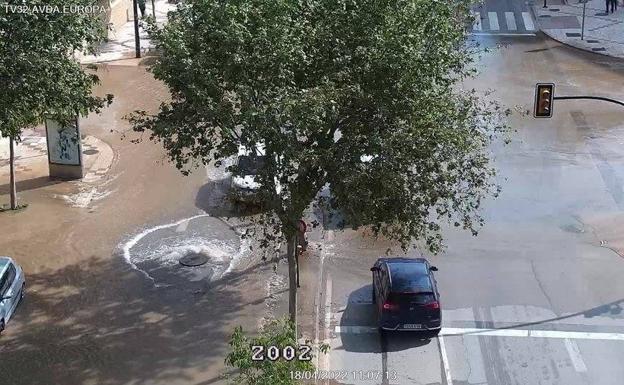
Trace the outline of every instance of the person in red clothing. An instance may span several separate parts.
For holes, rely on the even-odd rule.
[[[306,251],[307,249],[308,243],[306,235],[307,227],[307,225],[303,219],[300,219],[298,223],[298,232],[297,237],[298,243],[297,247],[301,247],[301,251]]]

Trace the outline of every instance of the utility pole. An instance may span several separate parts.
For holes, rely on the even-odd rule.
[[[543,8],[548,8],[547,5],[547,0],[544,0],[544,3]]]
[[[135,37],[135,48],[136,58],[140,58],[141,56],[140,41],[139,28],[138,11],[138,7],[137,0],[133,0],[134,23]]]
[[[583,3],[582,21],[581,40],[584,40],[584,28],[585,24],[586,8],[587,0],[584,0]]]

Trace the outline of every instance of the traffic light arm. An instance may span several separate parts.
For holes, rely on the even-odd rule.
[[[605,101],[624,106],[624,102],[609,98],[596,96],[554,96],[553,100],[570,100],[583,99],[596,100]]]

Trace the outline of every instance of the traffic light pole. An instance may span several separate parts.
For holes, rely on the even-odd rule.
[[[624,106],[624,102],[609,98],[596,96],[555,96],[554,95],[553,100],[597,100],[604,101]]]

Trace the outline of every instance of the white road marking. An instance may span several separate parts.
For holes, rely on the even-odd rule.
[[[331,320],[332,312],[331,314],[332,283],[331,276],[328,274],[326,282],[325,301],[325,328],[329,330]]]
[[[474,19],[473,26],[473,30],[480,31],[482,30],[481,17],[481,16],[480,12],[474,11],[472,13]]]
[[[574,367],[577,372],[587,372],[587,368],[581,355],[580,350],[577,344],[573,341],[567,338],[564,341],[567,350],[569,354]]]
[[[513,12],[505,12],[505,15],[507,27],[508,30],[513,31],[517,30],[517,27],[514,14]]]
[[[484,32],[482,33],[474,32],[470,34],[472,35],[479,36],[508,36],[512,37],[525,36],[529,36],[533,37],[537,35],[534,33],[490,33]]]
[[[525,30],[529,31],[533,31],[536,29],[535,28],[531,15],[528,13],[530,12],[522,12],[522,16],[525,28]]]
[[[340,326],[338,325],[334,327],[334,329],[335,333],[356,334],[376,333],[379,329],[375,327],[363,326]]]
[[[447,385],[453,385],[453,383],[450,369],[449,362],[443,337],[439,336],[438,339],[442,360]]]
[[[491,30],[495,31],[500,29],[498,19],[497,13],[495,12],[488,12],[488,17],[489,21],[490,29]]]
[[[321,297],[321,292],[323,272],[323,266],[325,254],[324,252],[324,248],[321,248],[320,256],[319,271],[317,286],[317,292],[315,296],[316,307],[315,316],[315,335],[314,342],[317,347],[319,342],[320,329],[320,325]],[[317,351],[315,362],[316,361],[315,365],[318,369],[319,365],[319,355]]]
[[[607,340],[624,341],[624,333],[582,332],[571,332],[565,331],[543,330],[513,329],[498,329],[476,328],[442,328],[439,336],[465,336],[463,335],[475,336],[521,337],[565,339]],[[334,326],[335,333],[352,333],[356,334],[369,333],[377,333],[377,327],[352,325],[354,326]]]
[[[564,338],[577,339],[606,340],[615,340],[624,341],[624,333],[612,333],[590,332],[570,332],[564,331],[542,330],[508,329],[491,329],[469,328],[443,328],[440,335],[460,335],[489,336],[516,337],[526,337],[545,338],[566,339]]]
[[[321,352],[319,348],[321,339],[320,338],[320,322],[321,300],[321,294],[323,278],[323,273],[324,261],[326,254],[326,246],[322,245],[320,253],[319,274],[318,276],[317,291],[315,298],[316,305],[315,316],[315,335],[314,344],[316,348],[315,361],[315,366],[321,370],[329,370],[329,354],[324,354],[323,360],[321,363],[320,360]],[[331,278],[328,276],[326,292],[326,313],[328,304],[330,307],[331,299]],[[324,325],[324,331],[323,342],[326,343],[326,338],[329,334],[329,329],[330,325],[327,321],[327,312],[326,314],[326,321]],[[330,242],[333,240],[333,231],[330,230],[322,237]],[[315,379],[315,384],[318,384],[318,379]],[[331,313],[329,310],[329,315],[331,318]]]
[[[610,333],[588,332],[569,332],[551,331],[533,330],[529,332],[529,337],[556,338],[564,338],[579,339],[602,340],[615,340],[624,341],[624,333]]]
[[[445,335],[449,336],[458,335],[490,336],[513,337],[529,337],[529,330],[507,329],[492,329],[470,328],[443,328],[440,335]]]
[[[326,280],[325,301],[325,320],[324,327],[323,344],[329,344],[329,331],[332,315],[331,310],[332,288],[332,282],[331,275],[328,273]],[[328,371],[331,369],[330,366],[329,353],[323,353],[318,350],[317,355],[322,355],[322,364],[319,369]],[[328,381],[323,382],[328,384]]]
[[[175,230],[177,232],[182,232],[186,231],[187,228],[189,224],[190,220],[186,219],[188,220],[185,220],[178,225]]]

